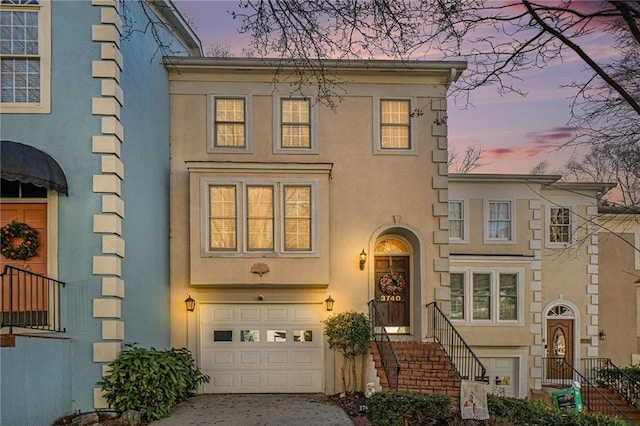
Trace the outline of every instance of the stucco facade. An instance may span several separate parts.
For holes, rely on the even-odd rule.
[[[47,258],[42,274],[66,283],[59,298],[59,333],[53,333],[53,337],[70,340],[70,345],[54,345],[55,340],[46,339],[37,344],[20,344],[2,348],[2,390],[15,389],[10,383],[24,379],[20,399],[30,401],[43,400],[42,390],[60,382],[58,366],[68,379],[60,388],[63,396],[55,408],[42,403],[27,408],[11,403],[8,392],[2,392],[2,424],[18,424],[29,418],[29,424],[49,424],[58,416],[77,411],[83,412],[106,407],[97,384],[108,365],[120,353],[122,342],[129,341],[160,348],[169,346],[168,177],[169,173],[168,78],[157,52],[159,38],[175,55],[200,55],[200,43],[170,2],[143,3],[149,14],[159,26],[156,39],[150,32],[134,31],[147,20],[142,3],[104,0],[61,2],[43,0],[2,5],[3,25],[10,21],[16,29],[26,21],[37,34],[37,82],[29,80],[41,93],[31,90],[29,100],[21,99],[19,89],[14,97],[9,97],[9,81],[3,72],[3,97],[0,120],[2,140],[17,142],[36,149],[50,156],[61,168],[68,184],[68,194],[45,188],[44,196],[35,200],[13,195],[3,195],[3,225],[14,219],[9,212],[14,206],[42,204],[47,218],[40,251],[37,257]],[[59,356],[52,354],[51,363],[36,381],[29,379],[34,347],[41,351],[66,351]],[[10,186],[3,181],[3,189],[27,183],[12,177]],[[33,258],[13,265],[30,270]],[[18,340],[33,331],[13,329]],[[19,66],[14,82],[19,85]],[[57,359],[64,359],[66,363],[56,366]]]
[[[277,64],[249,59],[206,59],[171,61],[171,254],[172,346],[187,346],[202,360],[207,357],[206,342],[212,337],[204,333],[203,318],[212,304],[243,305],[252,310],[255,306],[313,304],[326,316],[325,298],[335,299],[334,311],[368,311],[367,302],[375,297],[375,274],[376,244],[391,236],[405,242],[410,262],[406,275],[410,277],[409,318],[401,338],[420,341],[424,334],[423,304],[436,300],[444,303],[448,299],[446,129],[446,87],[464,68],[464,63],[402,63],[387,61],[326,62],[328,71],[344,82],[338,86],[342,97],[333,110],[317,100],[314,86],[305,86],[299,94],[287,80],[291,67]],[[241,233],[250,234],[247,218],[237,219],[237,246],[225,251],[209,248],[209,188],[224,185],[238,187],[238,210],[248,206],[246,193],[253,184],[273,186],[276,199],[281,188],[299,184],[311,187],[311,244],[304,251],[288,252],[285,243],[287,236],[276,210],[273,247],[253,253]],[[385,151],[378,146],[380,101],[387,99],[404,99],[411,104],[411,148]],[[242,98],[246,109],[246,141],[241,149],[217,149],[212,138],[216,128],[214,109],[216,99]],[[281,99],[308,99],[310,107],[311,144],[307,149],[284,149],[279,145],[280,105]],[[333,354],[324,347],[323,378],[319,390],[330,393],[335,389]],[[184,301],[189,295],[198,302],[195,312],[186,312]],[[368,255],[362,270],[358,266],[362,249]],[[258,274],[258,267],[269,271]]]

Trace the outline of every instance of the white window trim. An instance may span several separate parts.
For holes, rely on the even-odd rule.
[[[374,141],[373,151],[374,155],[418,155],[419,151],[417,123],[413,121],[414,117],[411,117],[411,112],[415,110],[418,102],[416,97],[374,97],[373,116],[373,143]],[[410,117],[410,131],[409,135],[410,141],[410,149],[383,149],[381,146],[381,136],[380,132],[381,120],[380,113],[381,101],[385,101],[387,100],[410,100],[410,105],[409,109]]]
[[[40,0],[40,5],[4,5],[0,7],[4,10],[38,10],[38,43],[40,66],[40,103],[4,103],[0,102],[0,107],[1,113],[51,113],[51,7],[50,0]]]
[[[574,245],[576,241],[576,233],[577,229],[576,222],[577,217],[575,213],[577,207],[574,205],[564,205],[554,204],[545,206],[545,246],[548,248],[566,248]],[[550,230],[551,224],[551,208],[564,208],[569,209],[570,213],[569,233],[570,241],[566,243],[564,242],[552,242],[550,238],[551,234]]]
[[[318,109],[316,106],[316,98],[309,96],[273,96],[273,154],[318,154],[319,150],[317,133],[318,123]],[[285,148],[281,146],[281,111],[282,99],[308,99],[310,111],[310,148]]]
[[[469,244],[469,225],[468,210],[467,208],[468,204],[468,200],[464,199],[453,199],[448,202],[460,202],[462,206],[462,229],[463,237],[461,238],[453,237],[449,236],[449,242],[453,244]]]
[[[503,326],[520,326],[524,325],[524,268],[505,267],[495,268],[474,267],[472,268],[452,268],[450,273],[460,273],[464,274],[464,319],[455,319],[451,318],[451,322],[455,324],[474,326],[498,325]],[[517,320],[501,320],[498,318],[499,314],[499,274],[517,274]],[[473,301],[472,282],[473,274],[491,274],[490,313],[491,320],[477,320],[472,318],[473,310]]]
[[[248,154],[253,153],[252,120],[252,97],[247,95],[238,95],[217,93],[215,94],[209,94],[207,104],[207,153],[230,153],[239,154],[244,153]],[[244,119],[245,129],[245,147],[215,147],[215,102],[217,98],[230,99],[244,99],[245,115]]]
[[[320,222],[319,211],[319,178],[240,178],[236,179],[207,177],[202,177],[200,181],[200,242],[200,252],[202,257],[235,257],[239,256],[248,257],[317,257],[320,251],[319,242]],[[284,185],[301,186],[311,186],[311,212],[312,216],[311,231],[311,250],[284,251],[284,237],[282,201]],[[249,250],[247,241],[246,190],[247,185],[254,186],[274,186],[274,250]],[[209,246],[210,236],[210,228],[208,219],[209,201],[209,185],[224,185],[236,187],[236,250],[210,250]]]
[[[483,222],[484,230],[484,244],[515,244],[516,242],[517,231],[516,226],[517,226],[516,217],[517,219],[516,210],[516,205],[515,200],[509,199],[485,199],[484,204],[484,218]],[[490,213],[490,203],[510,203],[510,239],[491,238],[489,237],[490,229],[489,223]]]

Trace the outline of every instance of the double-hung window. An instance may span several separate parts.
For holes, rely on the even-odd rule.
[[[412,99],[378,99],[377,104],[376,113],[374,117],[375,147],[374,152],[377,154],[415,154],[417,151],[417,146],[411,121]]]
[[[281,128],[281,133],[280,147],[286,149],[307,149],[311,148],[311,115],[310,100],[307,98],[281,98],[281,120],[280,124]]]
[[[463,201],[449,201],[448,206],[449,232],[449,238],[453,240],[464,240],[464,218]]]
[[[457,321],[482,324],[495,323],[516,324],[522,322],[522,293],[521,278],[522,272],[516,272],[512,270],[468,270],[463,272],[455,271],[450,273],[451,307],[450,318]]]
[[[314,105],[313,97],[296,97],[274,96],[273,101],[274,118],[273,129],[273,150],[275,154],[318,154],[318,147],[315,135],[315,130],[318,112]]]
[[[253,253],[257,252],[291,254],[310,253],[314,251],[315,228],[317,220],[314,214],[314,197],[317,197],[317,182],[295,182],[287,180],[268,180],[263,182],[241,181],[232,183],[211,181],[206,183],[208,191],[208,227],[207,231],[209,243],[208,252],[212,254],[229,253]]]
[[[512,238],[512,206],[510,201],[489,201],[488,224],[488,239],[493,240],[510,241]]]
[[[217,97],[214,100],[214,115],[215,119],[214,126],[214,148],[246,148],[246,125],[245,98]]]
[[[50,37],[49,32],[49,2],[34,0],[0,0],[0,103],[4,113],[26,112],[45,113],[49,112]]]
[[[555,244],[557,243],[562,245],[571,243],[572,232],[571,215],[571,209],[564,207],[555,207],[553,206],[549,208],[549,229],[548,227],[549,242]]]

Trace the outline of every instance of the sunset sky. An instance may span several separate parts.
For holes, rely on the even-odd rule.
[[[448,111],[449,138],[450,146],[462,155],[468,145],[481,146],[486,152],[483,162],[487,164],[474,172],[482,173],[528,173],[532,167],[544,159],[550,162],[552,170],[559,169],[574,152],[574,148],[556,149],[574,135],[574,129],[568,126],[569,117],[569,106],[576,90],[567,86],[576,81],[584,81],[589,74],[584,71],[585,65],[576,57],[568,54],[564,59],[542,69],[532,69],[519,74],[518,87],[528,94],[524,97],[516,94],[500,96],[494,87],[484,87],[473,92],[471,100],[473,106],[465,108],[450,100]],[[238,33],[240,22],[234,19],[226,12],[237,7],[238,1],[174,0],[174,4],[193,27],[200,39],[205,54],[211,44],[228,46],[235,56],[241,56],[242,48],[249,47],[249,37]],[[590,50],[598,55],[606,55],[608,51],[603,36],[589,39]]]

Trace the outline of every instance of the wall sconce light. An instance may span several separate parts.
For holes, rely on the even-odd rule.
[[[360,259],[359,264],[360,270],[364,270],[365,265],[366,261],[367,254],[365,252],[363,247],[362,251],[359,256]]]
[[[185,299],[185,303],[187,311],[189,312],[193,312],[195,309],[196,301],[189,295],[187,299]]]
[[[598,336],[599,336],[599,340],[606,340],[606,334],[604,330],[600,330]]]
[[[329,297],[325,300],[326,306],[326,310],[329,312],[333,311],[334,301],[330,294]]]

